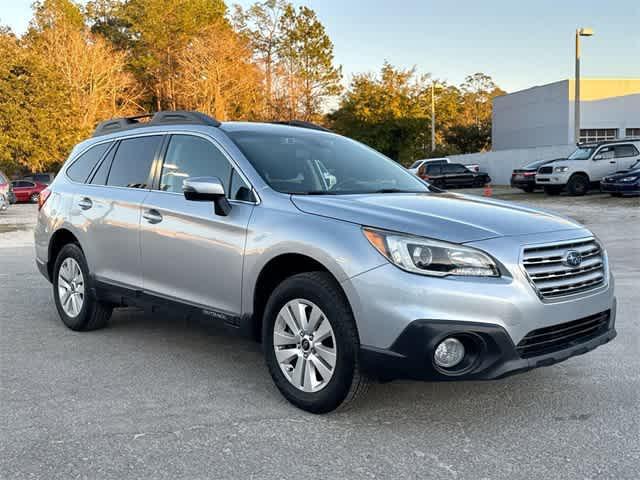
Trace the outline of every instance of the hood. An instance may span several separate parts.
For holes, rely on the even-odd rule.
[[[605,178],[615,180],[622,178],[630,176],[640,175],[640,169],[635,168],[631,170],[621,170],[615,173],[616,174],[609,175]]]
[[[295,206],[304,212],[367,226],[448,241],[456,243],[462,243],[503,236],[512,236],[581,228],[579,224],[567,219],[542,211],[500,201],[449,193],[428,193],[422,194],[403,193],[399,194],[375,194],[328,196],[307,196],[293,195],[291,199]]]

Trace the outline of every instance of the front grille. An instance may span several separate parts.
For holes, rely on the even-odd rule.
[[[538,294],[543,298],[548,299],[585,292],[602,286],[606,280],[605,261],[601,247],[594,238],[577,240],[549,245],[530,247],[524,247],[522,264],[530,280]],[[566,261],[567,253],[574,250],[580,254],[581,262],[576,266],[569,265]]]
[[[548,174],[553,173],[553,167],[549,166],[544,166],[539,168],[538,173],[544,174]]]
[[[526,358],[550,353],[568,348],[587,341],[607,331],[609,326],[610,311],[606,311],[574,321],[534,330],[527,334],[518,344],[516,349],[521,358]]]

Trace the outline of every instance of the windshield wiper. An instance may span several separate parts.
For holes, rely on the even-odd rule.
[[[336,194],[338,193],[325,190],[309,190],[311,191],[293,192],[287,192],[288,194],[295,195],[338,195]]]
[[[382,188],[384,189],[380,189],[370,192],[366,192],[369,193],[382,193],[380,194],[389,193],[428,193],[425,191],[420,191],[406,190],[394,188]]]

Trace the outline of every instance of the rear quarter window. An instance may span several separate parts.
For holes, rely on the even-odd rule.
[[[104,143],[102,144],[96,145],[90,148],[77,158],[67,170],[66,172],[68,177],[72,180],[76,182],[82,183],[86,182],[88,177],[100,159],[110,146],[110,143]]]

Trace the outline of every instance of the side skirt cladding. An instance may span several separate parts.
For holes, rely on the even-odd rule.
[[[130,288],[126,286],[118,285],[93,278],[94,289],[93,294],[101,300],[111,303],[116,307],[135,307],[143,309],[146,314],[152,314],[163,313],[216,326],[231,334],[249,338],[253,338],[253,323],[250,317],[236,315],[206,306],[188,304],[177,300]]]

